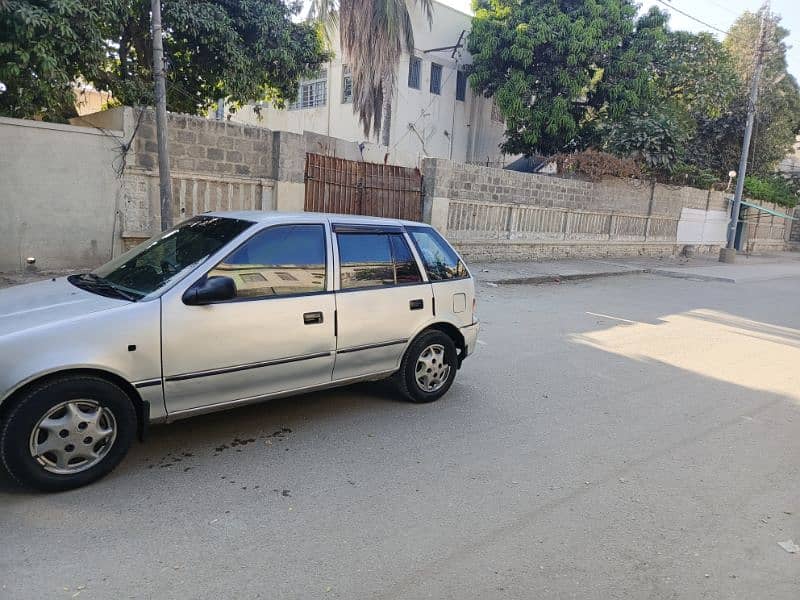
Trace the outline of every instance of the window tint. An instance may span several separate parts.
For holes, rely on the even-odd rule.
[[[433,62],[431,65],[430,92],[434,94],[440,94],[441,92],[442,70],[442,66]]]
[[[420,283],[422,279],[418,266],[404,237],[398,234],[392,234],[390,237],[396,273],[396,281],[399,284],[414,283]]]
[[[409,63],[408,86],[415,89],[420,89],[421,61],[418,57],[411,57]]]
[[[218,251],[253,224],[252,222],[228,218],[201,216],[197,216],[153,238],[94,271],[95,275],[120,288],[137,296],[142,297],[155,291],[182,275],[188,270]]]
[[[408,246],[400,234],[343,233],[337,235],[341,267],[340,267],[341,289],[350,289],[422,282],[421,275]]]
[[[466,95],[466,88],[467,80],[466,73],[461,70],[457,70],[456,93],[456,100],[461,101],[465,101]]]
[[[417,248],[428,273],[429,280],[435,281],[464,278],[469,276],[465,267],[449,244],[432,228],[422,227],[406,227]]]
[[[320,292],[325,290],[326,261],[324,228],[320,225],[290,225],[272,227],[256,234],[209,272],[208,276],[227,276],[234,280],[238,297],[263,297]]]

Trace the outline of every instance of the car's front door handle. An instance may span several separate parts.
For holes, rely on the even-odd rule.
[[[409,305],[410,310],[420,310],[424,308],[424,301],[421,299],[412,299],[414,300],[410,300]]]
[[[313,324],[319,324],[323,323],[323,313],[320,311],[313,312],[303,313],[303,318],[304,324],[308,325]]]

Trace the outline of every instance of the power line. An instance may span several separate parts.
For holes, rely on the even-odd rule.
[[[721,29],[702,20],[676,7],[669,3],[664,0],[654,0],[657,2],[692,20],[720,33],[727,35],[729,31]]]

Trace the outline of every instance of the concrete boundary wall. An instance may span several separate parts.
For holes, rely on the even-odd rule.
[[[451,239],[469,257],[482,260],[504,260],[565,257],[660,256],[687,251],[687,245],[695,252],[714,252],[725,244],[729,215],[728,193],[636,180],[609,179],[593,182],[547,175],[513,172],[482,166],[461,164],[442,159],[425,159],[423,166],[426,195],[424,216]],[[747,251],[782,250],[788,235],[781,217],[766,217],[761,213],[759,230],[748,224]],[[745,217],[748,221],[756,211],[750,208]]]
[[[121,190],[113,159],[123,132],[8,118],[0,118],[0,257],[0,271],[16,271],[27,267],[26,258],[34,256],[38,267],[57,269],[97,265],[110,259],[119,232],[118,211],[122,201]]]
[[[152,111],[122,107],[75,119],[70,126],[0,117],[0,272],[26,269],[26,257],[35,257],[39,270],[94,267],[158,232],[160,221],[156,136]],[[726,194],[636,181],[609,180],[598,183],[545,175],[520,173],[438,159],[424,159],[425,195],[423,219],[441,229],[471,258],[508,259],[675,254],[692,244],[696,251],[713,251],[720,246],[720,231],[728,209]],[[304,206],[304,165],[307,151],[356,160],[360,156],[356,144],[315,134],[296,134],[172,113],[169,117],[174,222],[206,211],[240,209],[302,211]],[[800,243],[800,224],[792,230],[783,219],[748,209],[747,250],[758,252],[782,249],[791,237]]]

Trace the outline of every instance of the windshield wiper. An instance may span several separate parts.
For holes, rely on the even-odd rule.
[[[93,273],[86,273],[75,276],[68,277],[69,281],[76,285],[101,294],[102,295],[111,295],[134,302],[138,301],[140,298],[109,281]]]

